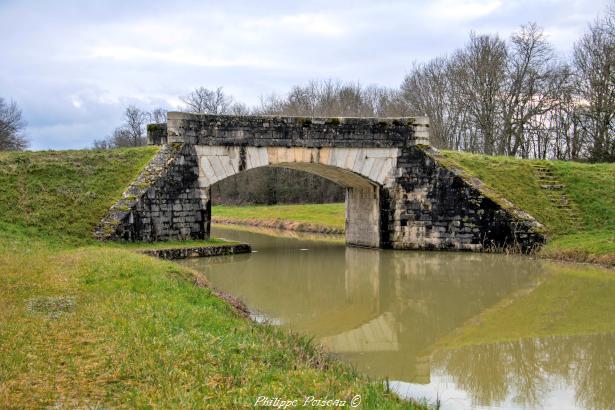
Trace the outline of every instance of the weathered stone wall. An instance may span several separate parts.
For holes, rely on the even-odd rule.
[[[394,118],[324,118],[261,116],[226,116],[172,112],[168,112],[168,143],[177,142],[199,145],[220,146],[290,147],[306,147],[311,148],[334,147],[340,148],[349,147],[358,148],[362,147],[381,148],[402,147],[419,144],[428,144],[428,120],[424,117]]]
[[[198,159],[194,146],[183,144],[172,144],[164,146],[143,172],[124,194],[122,199],[112,207],[107,215],[95,230],[95,236],[101,240],[154,241],[178,239],[203,239],[209,237],[210,206],[208,190],[201,190],[198,183]]]
[[[177,113],[168,113],[168,143],[102,222],[96,233],[98,238],[147,241],[209,237],[210,219],[210,186],[214,183],[248,169],[265,166],[279,166],[312,172],[336,182],[347,188],[346,238],[349,244],[400,249],[501,250],[505,249],[527,252],[544,241],[539,223],[507,201],[500,198],[479,182],[438,162],[437,152],[426,146],[428,125],[422,118],[381,119],[335,118],[324,119],[289,117],[214,116]],[[150,141],[164,141],[163,126],[148,127]]]
[[[242,244],[195,247],[178,248],[156,249],[148,249],[140,251],[142,253],[147,255],[154,256],[164,259],[172,260],[201,257],[208,257],[228,255],[247,253],[251,253],[251,248],[249,244],[243,244]]]
[[[167,123],[161,123],[159,124],[148,124],[147,129],[147,145],[163,145],[168,143],[167,138]]]
[[[399,249],[474,250],[502,250],[528,252],[544,242],[540,224],[530,216],[504,200],[497,201],[494,195],[477,180],[473,180],[458,171],[449,169],[437,162],[437,150],[421,147],[410,147],[402,150],[398,162],[398,176],[394,188],[387,190],[389,209],[383,209],[383,226],[387,226],[384,232],[383,246]]]

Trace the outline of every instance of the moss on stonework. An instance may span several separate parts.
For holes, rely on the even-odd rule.
[[[114,224],[107,223],[102,226],[101,231],[104,237],[108,237],[114,233],[116,229],[116,225]]]
[[[131,210],[132,208],[129,206],[123,204],[121,205],[115,205],[113,208],[113,210],[122,211],[127,212]]]
[[[311,125],[312,123],[312,122],[311,118],[305,117],[297,117],[296,120],[297,123],[303,126]]]
[[[151,182],[153,181],[148,181],[144,182],[139,182],[134,184],[134,187],[140,190],[149,189],[147,188],[151,187]]]
[[[341,123],[341,122],[340,118],[336,117],[330,117],[332,118],[328,118],[325,120],[325,124],[330,125],[340,125]]]

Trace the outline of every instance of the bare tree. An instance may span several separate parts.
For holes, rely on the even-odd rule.
[[[233,98],[225,94],[222,87],[219,87],[215,90],[211,90],[203,87],[199,87],[186,96],[180,98],[190,111],[196,113],[219,114],[228,114],[233,102]]]
[[[112,143],[110,137],[105,137],[107,138],[99,139],[95,139],[93,143],[93,149],[100,150],[110,149],[113,148]]]
[[[141,109],[131,104],[124,112],[124,123],[118,127],[114,129],[113,134],[100,140],[95,140],[93,144],[93,149],[107,149],[125,147],[141,146],[146,144],[146,125],[151,122],[156,123],[165,123],[167,120],[167,111],[161,108],[158,108],[150,112]]]
[[[548,113],[555,109],[561,101],[570,77],[570,72],[566,66],[559,64],[554,51],[540,27],[534,23],[529,23],[511,36],[511,46],[509,50],[506,77],[502,97],[502,137],[499,142],[497,153],[516,156],[521,148],[523,157],[529,156],[528,148],[529,144],[528,137],[534,135],[536,139],[532,142],[538,157],[546,157],[546,147],[549,142],[549,134],[544,132]]]
[[[0,98],[0,151],[17,150],[24,150],[29,145],[23,132],[26,126],[26,122],[23,120],[22,113],[16,103],[12,101],[9,103],[2,98]]]
[[[365,105],[371,109],[373,115],[380,117],[392,117],[407,116],[411,114],[404,98],[402,91],[398,89],[392,89],[387,87],[369,86],[362,90],[362,99],[365,100]]]
[[[149,121],[152,123],[166,123],[167,121],[167,110],[166,110],[162,108],[159,108],[155,109],[149,113]]]
[[[129,147],[134,146],[134,136],[132,132],[128,129],[123,127],[117,127],[113,132],[111,137],[112,145],[115,147]]]
[[[462,149],[467,145],[462,137],[465,121],[465,107],[459,103],[460,99],[454,87],[455,83],[452,80],[453,72],[450,61],[443,57],[434,59],[424,64],[416,65],[411,72],[404,79],[400,87],[402,95],[410,113],[417,115],[424,115],[430,118],[430,136],[432,144],[438,148],[457,149]]]
[[[587,142],[584,134],[579,126],[579,104],[578,97],[575,97],[571,88],[567,88],[561,95],[560,103],[551,113],[555,137],[554,148],[553,150],[554,158],[564,160],[578,160],[587,155],[584,151],[587,147]]]
[[[234,103],[230,106],[229,113],[233,115],[249,115],[251,111],[250,110],[246,104],[239,102],[235,102],[237,103]]]
[[[311,81],[304,85],[294,86],[284,98],[273,95],[266,97],[261,97],[260,107],[256,110],[256,113],[297,116],[354,116],[358,117],[400,115],[395,113],[406,111],[406,107],[399,91],[381,87],[371,86],[365,87],[357,83],[344,83],[337,80],[328,79],[319,81]]]
[[[127,128],[123,127],[124,126],[115,128],[112,134],[101,140],[95,140],[93,146],[94,149],[107,149],[127,147],[134,147],[134,138],[131,132]]]
[[[266,96],[262,94],[259,98],[259,105],[253,109],[255,114],[260,115],[273,115],[282,112],[284,107],[285,102],[282,98],[275,94],[271,94]]]
[[[505,155],[545,158],[549,156],[568,156],[578,158],[580,154],[578,129],[573,121],[578,117],[575,111],[570,68],[559,60],[540,27],[531,22],[512,35],[508,44],[494,35],[470,35],[470,42],[450,58],[442,57],[414,67],[400,86],[401,94],[410,113],[429,116],[430,120],[431,142],[435,147]],[[568,141],[575,146],[567,147]]]
[[[499,135],[498,130],[501,120],[501,107],[499,101],[503,91],[506,70],[507,50],[505,42],[496,35],[477,35],[472,33],[468,44],[464,49],[457,52],[453,58],[452,77],[456,91],[463,100],[474,133],[480,137],[482,141],[475,141],[469,148],[473,151],[481,150],[487,154],[494,154]]]
[[[124,134],[129,136],[129,142],[130,146],[141,146],[146,144],[145,129],[150,115],[145,111],[131,104],[126,110],[124,115],[125,121],[122,128],[125,132]]]
[[[611,8],[607,16],[597,20],[589,26],[588,30],[574,46],[574,63],[576,83],[576,90],[582,101],[580,112],[580,122],[581,126],[591,142],[590,156],[593,161],[615,161],[615,33],[615,8]]]

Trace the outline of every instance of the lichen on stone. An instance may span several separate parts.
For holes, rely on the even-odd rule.
[[[341,123],[341,122],[340,118],[336,117],[330,117],[325,119],[325,124],[328,125],[340,125]]]

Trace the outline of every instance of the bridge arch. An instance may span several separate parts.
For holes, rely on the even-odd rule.
[[[347,243],[356,246],[381,247],[381,188],[393,185],[398,154],[398,148],[342,148],[328,147],[320,148],[296,147],[195,146],[199,167],[199,186],[202,191],[201,196],[209,199],[211,186],[215,183],[244,171],[262,167],[280,167],[298,170],[318,175],[338,184],[346,189],[346,221],[345,234]]]
[[[347,148],[325,147],[318,148],[302,147],[267,147],[225,146],[196,146],[195,148],[199,163],[199,179],[204,186],[208,186],[223,179],[243,171],[264,166],[274,166],[298,169],[316,174],[347,187],[372,185],[373,186],[390,186],[394,183],[396,165],[400,150],[396,148]]]

